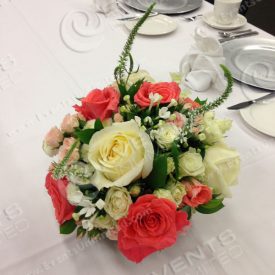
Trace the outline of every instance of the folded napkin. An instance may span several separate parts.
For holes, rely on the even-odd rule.
[[[223,55],[223,49],[220,43],[216,38],[207,36],[203,32],[203,31],[197,28],[195,32],[194,38],[196,43],[191,48],[189,53],[182,58],[180,65],[180,73],[182,77],[182,84],[187,86],[196,91],[200,92],[205,91],[211,87],[220,91],[224,89],[226,85],[226,83],[220,64],[225,64],[225,59]]]
[[[105,14],[109,13],[112,9],[112,7],[115,3],[115,0],[94,0],[94,4],[96,11],[97,12]]]

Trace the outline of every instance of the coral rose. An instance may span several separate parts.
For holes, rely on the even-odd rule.
[[[181,230],[189,224],[186,212],[178,211],[175,203],[163,198],[158,198],[153,195],[145,195],[138,198],[136,202],[130,206],[127,217],[120,219],[118,223],[118,248],[128,259],[137,263],[143,260],[147,256],[152,253],[170,246],[176,242],[177,236],[177,232]]]
[[[205,204],[209,202],[212,198],[212,190],[207,186],[202,184],[198,181],[192,178],[191,182],[187,181],[182,181],[182,182],[185,186],[186,192],[187,192],[185,196],[183,198],[183,203],[187,205],[192,207],[196,207],[202,204]]]
[[[72,219],[72,214],[74,211],[75,207],[70,204],[67,199],[66,194],[66,188],[68,184],[68,182],[66,178],[56,180],[52,177],[52,173],[48,173],[46,177],[46,179],[45,186],[52,200],[53,205],[55,209],[55,214],[57,221],[61,224],[68,220]]]
[[[187,98],[183,98],[185,99],[181,100],[181,104],[184,104],[185,106],[185,108],[192,109],[192,110],[198,108],[202,106],[197,102],[192,100],[193,99]]]
[[[81,99],[82,106],[75,105],[73,106],[77,112],[80,112],[87,120],[94,119],[98,119],[103,120],[111,117],[113,113],[118,111],[118,107],[120,95],[119,94],[113,87],[107,87],[102,90],[98,89],[95,89],[90,92],[86,97]]]
[[[161,103],[170,103],[172,99],[178,100],[181,91],[180,88],[177,83],[173,82],[162,82],[154,84],[155,83],[144,82],[136,94],[135,93],[134,99],[135,103],[142,107],[146,107],[150,106],[151,100],[150,102],[149,96],[151,93],[154,94],[158,94],[163,97],[162,98],[160,102]],[[156,102],[155,105],[157,104]]]

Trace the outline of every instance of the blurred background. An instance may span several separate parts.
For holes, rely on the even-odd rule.
[[[274,35],[275,35],[275,0],[243,0],[241,5],[240,12],[241,14],[245,15],[248,20],[248,22]],[[206,0],[209,2],[213,4],[215,0]]]

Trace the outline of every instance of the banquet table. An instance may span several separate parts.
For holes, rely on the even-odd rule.
[[[116,20],[121,14],[114,5],[108,14],[101,14],[96,12],[93,0],[60,0],[56,1],[26,0],[0,0],[0,94],[1,98],[0,119],[0,167],[1,181],[0,204],[0,275],[35,275],[39,274],[94,275],[126,274],[139,275],[168,275],[172,274],[195,275],[244,275],[275,275],[275,212],[274,208],[275,186],[275,139],[254,130],[244,122],[238,111],[228,111],[226,107],[258,95],[258,90],[235,82],[233,93],[227,102],[216,111],[220,117],[227,117],[233,120],[233,126],[226,139],[228,144],[238,150],[241,156],[241,171],[238,184],[232,188],[233,198],[225,200],[225,208],[213,215],[205,215],[198,213],[192,218],[192,226],[186,233],[179,235],[177,243],[168,249],[151,255],[138,265],[128,261],[117,250],[116,243],[108,240],[95,241],[77,240],[74,234],[68,236],[60,235],[50,198],[43,186],[50,160],[42,151],[41,144],[44,136],[50,127],[59,124],[66,113],[73,112],[72,105],[93,88],[102,88],[113,81],[113,72],[119,55],[129,33],[122,22]],[[178,72],[180,60],[194,43],[193,34],[196,27],[200,27],[208,34],[218,37],[217,31],[209,27],[200,19],[193,22],[187,22],[175,15],[179,28],[169,35],[155,37],[138,35],[132,53],[137,64],[149,71],[156,80],[170,81],[169,72]],[[211,4],[204,2],[200,9],[186,15],[203,14],[213,8]],[[203,98],[208,97],[212,99],[218,96],[218,92],[210,91],[198,94]],[[259,37],[275,39],[272,35],[248,24],[252,28],[259,31]]]

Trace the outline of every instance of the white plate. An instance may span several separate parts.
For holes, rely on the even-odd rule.
[[[223,43],[224,55],[226,59],[226,65],[230,70],[234,78],[242,82],[256,87],[265,89],[270,90],[275,90],[275,40],[258,38],[243,38],[239,39],[233,40]]]
[[[125,0],[124,3],[130,7],[137,9],[137,10],[146,11],[149,6],[153,3],[155,2],[156,6],[154,7],[154,11],[165,14],[177,14],[189,12],[199,8],[202,4],[202,0]]]
[[[236,20],[232,23],[227,25],[219,24],[216,20],[214,14],[214,12],[211,12],[204,14],[203,17],[202,17],[205,23],[214,28],[222,30],[231,30],[236,29],[242,27],[247,23],[247,19],[243,16],[239,14],[238,15]]]
[[[153,35],[151,36],[158,35],[162,35],[170,33],[176,30],[176,29],[178,25],[176,21],[170,17],[160,14],[160,15],[149,17],[141,27],[138,32],[139,34],[146,35]],[[125,22],[125,26],[130,30],[134,27],[137,21],[133,20],[134,21],[129,21]]]
[[[250,126],[259,131],[270,136],[275,137],[275,102],[274,100],[267,103],[255,104],[254,104],[247,108],[241,109],[240,112],[242,117]]]

